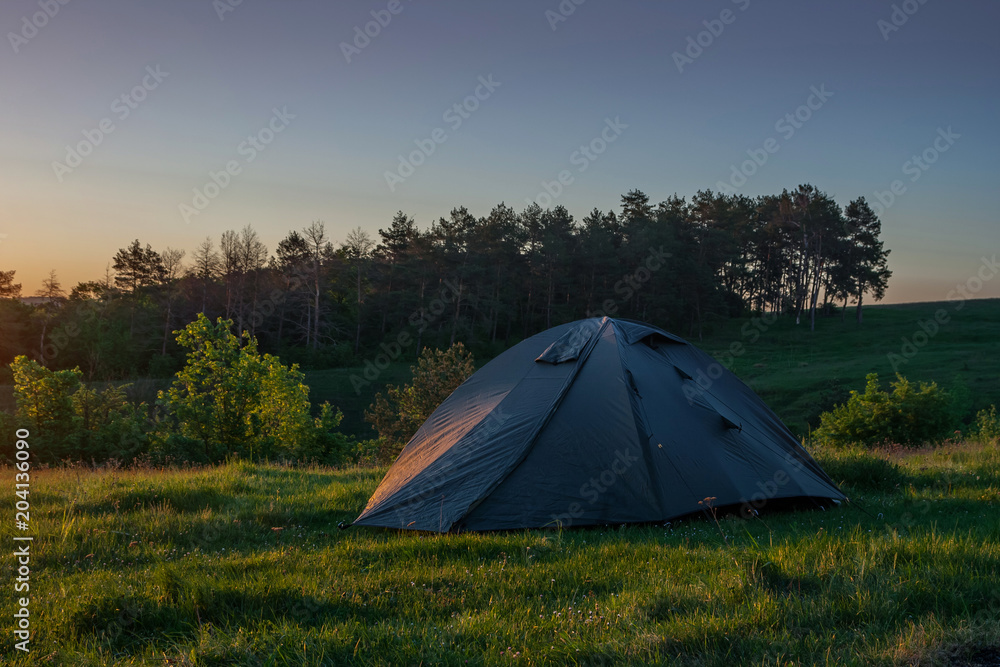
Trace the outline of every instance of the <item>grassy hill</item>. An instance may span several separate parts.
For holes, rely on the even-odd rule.
[[[727,364],[764,399],[795,433],[802,435],[817,424],[820,413],[847,399],[850,389],[864,390],[866,373],[877,372],[886,383],[896,376],[889,354],[898,354],[903,361],[896,368],[912,381],[935,381],[946,387],[958,383],[968,388],[974,410],[1000,403],[1000,299],[960,303],[922,303],[865,308],[865,323],[857,325],[850,309],[844,322],[839,315],[818,318],[816,332],[810,332],[807,321],[797,327],[792,318],[782,317],[768,325],[759,319],[740,319],[720,323],[700,341],[690,341]],[[358,393],[351,386],[351,376],[363,377],[364,368],[346,368],[307,372],[313,402],[329,401],[344,410],[344,431],[365,437],[371,436],[361,414],[384,384],[409,381],[409,362],[390,365],[377,379]],[[903,356],[904,340],[923,342],[920,324],[935,320],[937,311],[943,311],[949,320],[909,358]],[[734,345],[742,345],[742,353],[734,355],[730,352]]]
[[[885,383],[894,378],[896,369],[912,381],[935,381],[946,387],[957,384],[968,389],[974,411],[1000,402],[1000,300],[966,301],[959,311],[956,303],[923,303],[873,307],[865,310],[865,322],[858,326],[851,310],[845,322],[837,316],[818,319],[816,332],[809,332],[807,323],[797,326],[789,318],[780,318],[754,341],[744,332],[758,330],[748,319],[724,324],[712,337],[696,344],[722,359],[733,343],[744,343],[747,352],[736,358],[730,369],[750,385],[796,433],[803,434],[818,423],[818,414],[847,399],[850,389],[863,390],[867,373],[876,372]],[[905,348],[904,340],[923,342],[921,323],[932,321],[940,310],[949,318],[922,347]],[[897,355],[895,370],[889,355]],[[907,358],[903,351],[916,353]]]
[[[865,308],[865,322],[859,326],[853,320],[854,311],[850,309],[844,322],[839,315],[818,318],[816,332],[810,332],[807,323],[798,326],[787,316],[767,325],[759,319],[740,319],[718,323],[700,340],[690,341],[728,364],[733,371],[753,388],[796,434],[804,435],[818,423],[818,414],[847,399],[850,389],[863,390],[867,372],[878,372],[887,383],[896,374],[888,354],[902,355],[904,338],[912,341],[921,332],[920,323],[935,319],[935,314],[942,309],[950,320],[911,358],[897,368],[911,380],[936,381],[946,387],[957,381],[969,388],[973,408],[977,409],[1000,402],[1000,299],[967,301],[958,310],[958,303],[923,303]],[[351,377],[364,379],[364,366],[309,371],[305,374],[313,404],[330,401],[344,412],[342,431],[365,439],[373,435],[362,414],[387,383],[397,384],[410,380],[410,362],[395,362],[379,373],[375,379],[356,390]],[[138,400],[154,401],[157,390],[170,384],[164,380],[138,380],[130,393]],[[13,411],[14,404],[11,386],[0,386],[0,410]],[[742,345],[742,353],[734,356],[729,353],[735,343]]]
[[[384,470],[299,470],[241,463],[201,470],[44,471],[32,477],[33,560],[31,566],[32,655],[13,652],[10,630],[0,640],[8,665],[647,665],[995,665],[1000,657],[1000,453],[996,446],[955,445],[901,456],[817,452],[820,461],[855,502],[829,511],[763,514],[759,519],[709,518],[656,526],[438,536],[356,528],[340,532],[335,525],[356,517]],[[15,596],[0,595],[0,613],[10,625]],[[4,581],[13,581],[15,567],[10,556],[3,559]],[[4,494],[3,511],[13,515],[13,495]]]
[[[335,526],[358,515],[385,469],[294,469],[244,463],[188,470],[44,470],[32,474],[30,497],[33,534],[31,573],[32,655],[15,653],[11,631],[0,640],[4,664],[129,665],[645,665],[1000,665],[1000,450],[994,444],[952,443],[935,450],[881,453],[813,451],[853,502],[826,512],[767,513],[753,520],[709,516],[658,526],[437,536]],[[697,344],[727,362],[799,433],[874,370],[887,380],[894,374],[890,359],[941,309],[950,319],[899,369],[911,379],[967,385],[974,408],[1000,402],[1000,300],[952,304],[918,304],[869,308],[864,325],[823,317],[814,333],[784,318],[766,326],[749,320],[723,323]],[[384,383],[406,381],[409,364],[393,364],[359,393],[350,382],[363,368],[309,372],[313,401],[330,400],[343,409],[348,430],[363,432],[361,413]],[[0,596],[0,616],[13,618],[15,593]],[[14,559],[8,556],[1,565],[7,582],[15,577]],[[0,504],[12,517],[16,498],[8,492]],[[0,467],[0,479],[13,480],[14,470]]]

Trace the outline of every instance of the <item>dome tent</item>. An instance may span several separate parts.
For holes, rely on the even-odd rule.
[[[714,359],[682,339],[650,325],[605,317],[582,320],[543,331],[508,349],[471,376],[435,410],[404,448],[354,524],[441,532],[594,525],[663,521],[702,510],[700,502],[712,496],[714,506],[748,505],[756,508],[772,500],[807,499],[823,502],[844,500],[845,496],[767,406],[749,388]]]

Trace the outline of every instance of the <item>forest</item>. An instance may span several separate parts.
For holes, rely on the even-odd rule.
[[[689,199],[675,195],[654,205],[645,193],[635,189],[622,196],[617,210],[594,210],[578,220],[563,206],[545,209],[533,204],[519,212],[501,202],[482,218],[459,206],[424,229],[401,210],[375,238],[358,226],[336,242],[321,221],[287,233],[272,252],[250,226],[207,239],[191,251],[169,248],[158,251],[137,239],[111,254],[103,277],[65,288],[54,269],[32,299],[23,294],[13,266],[0,271],[0,383],[10,383],[9,364],[21,354],[52,370],[79,368],[87,381],[113,381],[144,377],[170,377],[185,364],[174,334],[202,314],[232,320],[237,334],[248,333],[263,351],[307,369],[355,365],[387,349],[404,361],[413,361],[424,346],[443,347],[460,341],[480,358],[489,358],[523,338],[557,324],[589,316],[609,315],[646,321],[696,341],[714,323],[755,312],[781,313],[812,329],[820,315],[846,317],[849,304],[860,323],[864,299],[881,300],[890,277],[879,219],[862,196],[843,206],[810,184],[756,198],[700,191]]]

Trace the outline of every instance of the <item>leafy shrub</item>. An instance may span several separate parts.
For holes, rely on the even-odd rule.
[[[192,438],[164,429],[159,429],[152,434],[148,457],[151,464],[158,465],[170,465],[184,462],[205,464],[219,461],[225,458],[226,454],[225,446],[213,443],[208,443],[200,439]]]
[[[387,385],[385,395],[378,393],[369,409],[365,413],[365,418],[377,431],[381,445],[380,457],[384,460],[395,458],[405,443],[413,436],[420,426],[445,399],[474,372],[474,359],[460,341],[444,351],[427,348],[423,350],[416,366],[410,366],[413,377],[411,384],[401,386]]]
[[[219,461],[231,454],[254,459],[277,457],[302,461],[317,460],[322,463],[337,463],[349,446],[346,438],[334,432],[343,416],[326,403],[315,421],[310,415],[309,390],[297,366],[285,366],[273,355],[258,353],[256,340],[245,333],[239,338],[230,331],[233,322],[219,318],[214,326],[203,313],[177,335],[178,344],[189,350],[186,363],[168,390],[159,392],[159,402],[166,410],[169,420],[162,422],[156,448],[156,458],[172,457],[177,460]]]
[[[380,452],[384,449],[384,445],[380,437],[357,441],[354,445],[352,456],[353,462],[360,466],[373,467],[378,465],[380,461]]]
[[[69,437],[76,428],[76,413],[71,395],[81,386],[82,372],[78,369],[53,371],[21,354],[10,364],[14,380],[14,392],[18,417],[27,423],[35,442],[39,455],[50,460],[59,460],[72,455]]]
[[[102,392],[82,385],[71,397],[75,415],[74,430],[70,437],[75,457],[93,461],[103,461],[111,458],[130,460],[148,450],[148,413],[146,404],[133,405],[126,397],[127,386],[110,386]]]
[[[0,411],[0,464],[10,464],[15,462],[15,456],[16,450],[15,445],[17,438],[16,433],[19,428],[27,428],[29,425],[25,423],[17,416]]]
[[[1000,443],[1000,415],[997,414],[997,409],[995,405],[991,405],[989,409],[981,410],[977,415],[975,421],[972,426],[971,435],[974,439],[984,444],[996,444]]]
[[[23,356],[18,356],[11,365],[15,382],[14,391],[18,409],[18,417],[31,432],[36,444],[34,452],[42,461],[73,460],[105,461],[112,458],[130,460],[146,451],[148,444],[148,416],[145,404],[133,405],[126,396],[127,386],[112,386],[100,391],[84,386],[80,381],[82,374],[79,369],[53,371]]]
[[[343,413],[326,402],[321,406],[320,415],[314,419],[314,431],[312,437],[302,441],[298,450],[291,453],[299,461],[314,461],[330,465],[339,465],[349,462],[356,462],[357,454],[357,443],[352,439],[338,430],[343,418]]]
[[[855,444],[871,447],[886,444],[897,444],[911,446],[941,442],[950,432],[955,420],[953,396],[933,383],[920,383],[918,387],[899,374],[891,384],[892,392],[886,392],[880,386],[877,373],[867,375],[867,384],[864,394],[853,391],[847,402],[820,416],[820,426],[814,433],[815,438],[822,443],[840,447]]]

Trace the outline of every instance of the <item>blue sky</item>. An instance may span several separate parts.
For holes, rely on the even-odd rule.
[[[502,200],[520,210],[566,169],[573,179],[554,200],[580,218],[593,208],[617,208],[622,193],[638,187],[655,200],[716,188],[773,137],[778,148],[737,190],[755,196],[811,182],[843,203],[862,195],[874,202],[898,180],[905,190],[881,215],[892,270],[888,302],[943,299],[1000,249],[997,126],[1000,4],[984,1],[713,1],[563,0],[480,2],[414,0],[355,2],[304,0],[144,0],[5,0],[0,12],[0,269],[14,269],[29,295],[53,267],[66,287],[101,276],[115,251],[137,238],[159,250],[169,246],[190,251],[204,238],[251,224],[271,249],[289,231],[322,219],[337,242],[358,225],[374,233],[401,209],[425,226],[460,204],[481,216]],[[235,166],[228,181],[197,215],[181,211],[229,163]],[[387,183],[386,174],[428,140],[435,148],[402,182]],[[581,159],[580,147],[598,139],[610,121],[619,128],[601,154]],[[387,21],[363,48],[344,49],[374,16]],[[67,147],[97,144],[68,171]],[[978,296],[1000,296],[999,279],[987,282]],[[280,127],[259,150],[244,142]],[[814,88],[833,95],[806,112]],[[925,169],[907,161],[925,153],[937,159]],[[801,118],[790,137],[784,117],[798,111]]]

